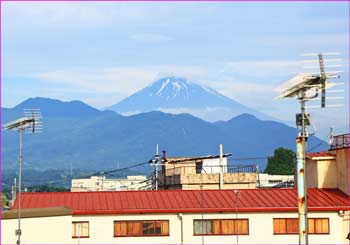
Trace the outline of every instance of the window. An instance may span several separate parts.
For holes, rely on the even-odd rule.
[[[203,162],[196,162],[196,174],[201,174],[202,172],[203,166]]]
[[[274,234],[278,235],[279,234],[298,234],[298,229],[299,223],[298,218],[274,218],[273,221],[273,226]],[[329,219],[327,218],[308,218],[308,233],[311,234],[329,234]]]
[[[72,222],[72,238],[89,238],[89,222],[87,221],[81,221],[77,222]]]
[[[327,218],[308,218],[308,232],[311,234],[329,234],[329,219]]]
[[[117,237],[122,237],[143,236],[169,236],[169,221],[167,220],[148,220],[146,221],[114,221],[114,236]]]
[[[193,223],[194,231],[194,235],[248,235],[249,233],[249,228],[248,219],[212,219],[208,220],[194,220],[194,225]]]

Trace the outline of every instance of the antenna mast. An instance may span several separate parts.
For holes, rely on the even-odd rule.
[[[21,245],[21,237],[22,233],[21,226],[21,203],[22,181],[22,163],[23,157],[22,153],[23,139],[23,132],[28,131],[34,133],[41,129],[42,122],[41,121],[42,117],[39,109],[24,109],[25,118],[24,117],[3,125],[3,130],[8,130],[19,131],[19,167],[18,190],[18,227],[15,232],[17,239],[16,243]]]
[[[306,54],[302,56],[317,56],[318,60],[309,60],[303,62],[318,62],[318,66],[304,67],[307,68],[319,68],[319,74],[312,73],[300,74],[291,80],[287,82],[287,87],[288,86],[278,98],[288,98],[297,97],[300,103],[301,109],[301,113],[296,115],[296,124],[299,131],[296,139],[297,157],[297,182],[298,204],[299,230],[299,244],[308,244],[308,230],[307,207],[307,193],[305,173],[305,166],[306,144],[308,137],[307,126],[309,126],[311,120],[309,114],[306,114],[306,108],[315,108],[315,106],[306,107],[305,104],[309,101],[316,100],[319,95],[319,90],[321,90],[321,108],[326,108],[326,89],[335,85],[334,83],[327,82],[327,79],[338,78],[340,77],[335,75],[341,72],[335,71],[326,73],[323,55],[336,55],[339,53],[319,53],[317,54]],[[337,61],[340,59],[330,59],[327,61]],[[338,67],[339,65],[328,66],[331,67]],[[343,98],[341,97],[333,97],[333,99]],[[309,92],[314,92],[310,97]],[[332,105],[336,107],[340,105]]]

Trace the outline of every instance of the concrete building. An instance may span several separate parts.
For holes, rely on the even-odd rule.
[[[350,173],[349,165],[350,159],[350,134],[341,135],[335,136],[331,145],[330,150],[322,152],[310,153],[306,154],[306,167],[305,171],[306,175],[306,182],[308,188],[336,188],[349,195]]]
[[[280,187],[290,187],[288,186],[290,183],[294,183],[294,175],[271,175],[263,173],[259,173],[257,181],[257,187],[264,188],[274,187],[277,185],[282,186]]]
[[[127,176],[127,178],[119,179],[108,179],[104,176],[93,176],[89,178],[85,179],[72,179],[71,192],[97,191],[109,191],[132,190],[139,190],[150,189],[149,182],[146,176],[142,175],[136,176]]]
[[[196,189],[220,189],[220,173],[222,173],[222,189],[237,189],[256,188],[257,170],[255,165],[233,166],[228,166],[227,159],[231,154],[224,154],[220,164],[220,156],[201,156],[197,157],[167,158],[163,157],[163,162],[162,171],[160,175],[159,182],[160,189],[187,189],[191,190]]]
[[[295,189],[246,189],[242,190],[171,190],[147,191],[87,192],[45,193],[23,193],[22,198],[22,235],[21,240],[23,244],[294,244],[298,244],[297,194]],[[308,204],[309,240],[310,244],[347,244],[346,236],[349,232],[349,196],[336,189],[308,189]],[[15,230],[17,226],[17,212],[18,202],[16,201],[13,211],[3,211],[1,223],[1,244],[12,244],[16,243]]]

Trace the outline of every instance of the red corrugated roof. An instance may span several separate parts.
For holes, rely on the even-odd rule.
[[[236,210],[236,197],[233,190],[161,190],[157,191],[125,191],[103,192],[73,192],[39,193],[22,193],[22,209],[35,208],[41,208],[62,206],[67,207],[72,209],[73,214],[101,214],[124,213],[163,213],[186,212],[231,212]],[[237,210],[239,212],[292,211],[297,211],[297,194],[296,189],[244,189],[239,192]],[[348,196],[342,192],[336,189],[308,189],[308,202],[309,210],[344,210],[349,209],[349,203]],[[16,209],[18,205],[17,199],[13,207]]]
[[[307,152],[306,157],[310,158],[319,157],[335,157],[335,155],[330,152],[315,152],[313,153],[308,153]]]

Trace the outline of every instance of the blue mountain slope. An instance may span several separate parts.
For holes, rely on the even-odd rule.
[[[276,148],[281,146],[294,149],[295,143],[296,129],[277,122],[269,121],[262,121],[251,115],[245,114],[235,117],[228,121],[212,123],[200,119],[188,114],[171,114],[160,112],[153,112],[143,113],[131,116],[123,116],[111,111],[99,111],[83,103],[70,103],[50,100],[34,99],[30,105],[38,105],[35,100],[39,100],[44,116],[44,128],[43,133],[33,135],[25,134],[24,139],[24,160],[27,167],[44,168],[52,167],[65,169],[74,168],[104,170],[147,161],[154,155],[155,145],[159,144],[161,149],[167,150],[169,156],[192,156],[214,154],[218,154],[218,145],[223,143],[225,152],[231,152],[234,158],[264,156],[271,155]],[[14,132],[8,132],[4,131],[2,137],[3,143],[2,152],[4,167],[17,166],[18,144],[18,134]],[[12,117],[22,114],[19,106],[12,109],[2,108],[4,124]],[[260,168],[264,168],[266,160],[239,162],[231,162],[238,164],[259,164]],[[316,145],[322,141],[312,136],[308,141],[309,145]],[[64,108],[69,113],[65,114],[60,108]]]

